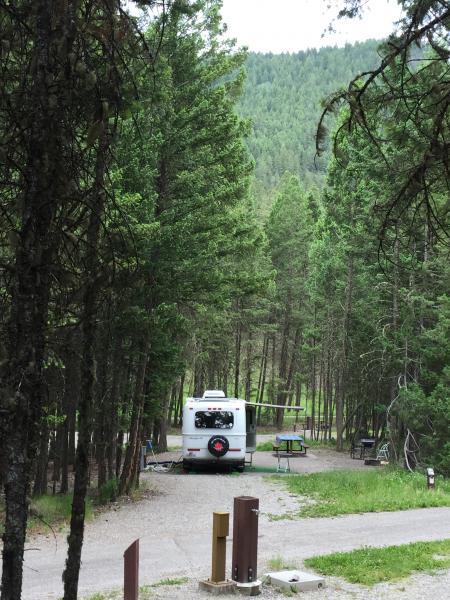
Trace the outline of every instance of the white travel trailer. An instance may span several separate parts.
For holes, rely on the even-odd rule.
[[[182,436],[183,440],[183,466],[187,469],[195,465],[219,464],[233,467],[240,471],[244,470],[246,453],[253,453],[256,449],[256,404],[252,404],[241,399],[225,397],[224,391],[219,390],[206,390],[201,398],[188,397],[183,410]],[[266,404],[260,404],[257,406],[269,406],[273,408],[278,406]]]

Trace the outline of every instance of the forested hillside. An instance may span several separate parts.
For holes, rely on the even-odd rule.
[[[219,0],[172,0],[147,15],[144,32],[121,0],[82,0],[67,6],[50,0],[25,0],[15,3],[0,1],[1,42],[0,135],[0,513],[4,520],[1,600],[20,600],[30,495],[73,494],[63,600],[77,600],[87,494],[113,499],[138,487],[141,444],[151,438],[156,450],[166,451],[168,427],[180,428],[184,398],[213,388],[258,404],[257,423],[282,430],[289,405],[304,406],[309,437],[333,443],[339,452],[364,435],[389,446],[391,461],[412,469],[432,465],[441,475],[450,476],[450,203],[450,52],[448,46],[450,11],[446,3],[402,0],[408,11],[397,35],[375,52],[375,43],[282,56],[249,56],[246,94],[237,106],[243,88],[246,55],[223,37]],[[335,154],[324,148],[318,174],[313,170],[314,136],[320,111],[319,100],[327,95]],[[426,47],[420,61],[410,60],[417,43]],[[256,159],[256,182],[252,189],[252,159],[246,143]],[[138,4],[152,8],[154,0],[141,0]],[[351,82],[352,74],[370,70]]]
[[[300,177],[306,187],[323,185],[329,153],[317,159],[315,144],[316,127],[322,108],[322,102],[333,92],[347,85],[355,74],[372,69],[379,59],[377,51],[378,42],[371,40],[339,48],[326,47],[319,49],[313,49],[293,54],[280,55],[249,53],[246,63],[246,79],[243,94],[237,105],[239,113],[252,121],[252,133],[247,142],[256,164],[255,175],[258,201],[267,207],[270,192],[278,183],[281,176],[287,171]]]

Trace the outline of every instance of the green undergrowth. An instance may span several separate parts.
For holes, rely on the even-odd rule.
[[[450,506],[450,479],[436,478],[436,490],[427,490],[425,475],[418,473],[411,473],[398,469],[380,469],[372,468],[366,471],[330,471],[303,475],[273,476],[273,480],[286,485],[290,493],[311,498],[315,501],[302,507],[299,512],[299,516],[316,517],[326,517],[354,513],[392,511],[431,507]]]
[[[343,578],[350,582],[370,586],[382,582],[395,581],[409,576],[415,572],[425,572],[434,573],[441,569],[446,569],[450,567],[450,539],[440,541],[428,542],[420,542],[403,545],[379,548],[367,547],[349,552],[342,552],[310,558],[304,561],[305,565],[327,576],[335,576]]]
[[[112,502],[116,501],[118,494],[118,482],[116,478],[114,478],[109,480],[98,489],[97,497],[96,500],[98,504],[103,505]]]
[[[61,529],[69,524],[71,515],[72,493],[65,495],[45,495],[32,498],[30,508],[28,523],[28,530],[32,532],[43,531],[49,527]],[[91,519],[93,512],[92,503],[89,497],[86,501],[86,520]]]

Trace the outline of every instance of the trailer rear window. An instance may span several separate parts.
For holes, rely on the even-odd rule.
[[[198,428],[223,429],[229,429],[233,427],[234,421],[234,416],[232,412],[228,411],[197,411],[195,414],[195,427]]]

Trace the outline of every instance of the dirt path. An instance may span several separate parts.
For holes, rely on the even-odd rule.
[[[448,534],[441,524],[450,522],[450,508],[412,510],[407,512],[354,515],[330,519],[271,520],[270,515],[282,515],[297,508],[298,502],[281,487],[269,481],[259,474],[246,474],[235,476],[213,474],[185,475],[146,473],[144,477],[156,494],[136,504],[129,504],[104,513],[87,525],[80,581],[80,597],[100,591],[121,587],[123,580],[122,552],[136,538],[140,537],[140,576],[142,585],[170,577],[187,576],[191,581],[180,588],[155,588],[154,596],[172,599],[210,597],[197,591],[197,579],[209,576],[210,567],[212,511],[217,510],[232,511],[234,496],[251,495],[259,498],[261,511],[259,526],[259,574],[263,574],[267,560],[278,556],[298,562],[311,555],[339,550],[347,550],[365,545],[380,545],[404,543],[412,541],[440,539]],[[57,547],[52,537],[43,536],[30,540],[26,554],[23,600],[57,599],[62,596],[61,576],[66,552],[65,534],[57,534]],[[310,469],[337,468],[335,452],[314,452],[306,459],[297,459],[297,468]],[[315,594],[315,598],[376,598],[384,596],[361,595],[350,586],[348,594],[337,583],[325,596]],[[264,598],[283,597],[266,590]],[[332,590],[339,592],[338,596],[330,595]],[[274,461],[274,457],[261,457],[267,460]],[[434,599],[446,597],[434,594]],[[351,461],[359,469],[358,461]]]

